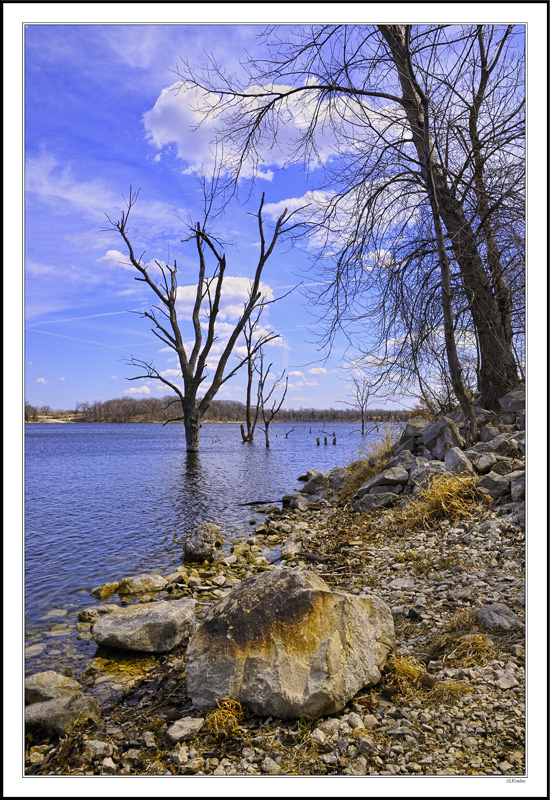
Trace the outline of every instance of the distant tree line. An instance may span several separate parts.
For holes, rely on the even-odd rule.
[[[75,422],[90,423],[164,423],[176,416],[177,412],[170,412],[174,408],[171,395],[160,398],[146,398],[140,399],[129,397],[100,401],[77,403],[73,410],[53,410],[48,406],[37,407],[25,402],[25,421],[38,421],[45,416],[54,419],[69,419]],[[361,419],[357,409],[325,409],[301,408],[299,409],[280,409],[277,418],[279,422],[292,423],[315,423],[322,424],[336,422],[353,423]],[[205,422],[244,422],[246,413],[246,404],[233,400],[213,400],[204,418]],[[406,419],[411,413],[403,410],[373,409],[366,411],[366,418],[373,421],[386,421]]]

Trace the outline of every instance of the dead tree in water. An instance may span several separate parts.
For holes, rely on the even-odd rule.
[[[169,422],[184,421],[187,451],[194,452],[199,449],[199,432],[203,418],[220,387],[259,351],[262,345],[277,337],[268,331],[256,338],[247,356],[238,359],[236,367],[227,366],[238,339],[245,329],[252,315],[269,302],[262,294],[260,283],[263,270],[280,237],[290,232],[295,226],[287,224],[291,216],[285,209],[276,221],[271,239],[266,241],[262,212],[265,196],[263,195],[256,215],[260,240],[260,249],[247,301],[213,369],[210,385],[202,397],[198,398],[198,391],[208,375],[208,363],[217,334],[217,324],[226,268],[226,256],[217,240],[205,227],[209,217],[206,212],[204,222],[191,226],[189,237],[182,241],[194,241],[198,258],[198,273],[191,319],[194,335],[191,345],[187,344],[180,328],[177,309],[178,288],[176,260],[172,266],[156,261],[152,266],[143,261],[143,254],[137,257],[129,237],[128,219],[140,193],[131,189],[125,207],[117,218],[112,219],[106,215],[108,223],[105,230],[118,231],[126,246],[130,263],[138,273],[134,280],[146,283],[156,297],[157,304],[141,314],[153,323],[152,333],[177,354],[183,389],[155,367],[152,362],[132,357],[129,363],[140,371],[132,380],[155,379],[169,387],[176,396],[174,402],[180,406],[181,413],[165,421]],[[210,256],[214,263],[211,275],[207,276],[207,261]]]
[[[264,372],[264,361],[263,352],[260,351],[258,373],[259,377],[258,382],[258,404],[264,425],[263,429],[265,434],[266,448],[270,448],[269,426],[281,408],[285,399],[288,388],[288,376],[286,376],[283,393],[280,401],[274,400],[272,406],[268,409],[268,405],[277,387],[282,383],[285,376],[285,369],[280,377],[276,378],[270,390],[266,394],[266,382],[268,378],[272,364],[270,364]]]

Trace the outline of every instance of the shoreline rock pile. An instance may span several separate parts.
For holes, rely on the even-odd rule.
[[[324,474],[311,469],[304,477],[302,491],[283,498],[283,508],[269,506],[263,523],[228,556],[214,552],[212,561],[185,565],[169,576],[143,575],[98,587],[93,595],[106,601],[116,590],[127,607],[105,602],[78,615],[89,641],[100,639],[103,631],[155,611],[155,606],[187,608],[188,623],[181,640],[160,654],[146,675],[126,684],[118,698],[103,706],[101,719],[93,703],[71,718],[66,712],[71,703],[87,698],[102,677],[100,668],[87,671],[74,688],[51,676],[35,675],[27,679],[29,729],[35,738],[27,752],[27,774],[352,775],[520,775],[524,773],[525,630],[524,541],[524,390],[520,387],[501,401],[502,415],[478,410],[479,440],[466,449],[459,412],[434,423],[414,417],[386,457],[383,470],[356,488],[347,507],[337,504],[354,471],[341,467]],[[413,501],[432,476],[447,472],[473,475],[480,494],[467,519],[442,519],[436,528],[399,529],[388,522],[392,506]],[[356,683],[345,678],[337,703],[327,688],[327,678],[338,674],[351,624],[359,641],[366,626],[358,609],[374,604],[385,619],[377,674],[362,675],[359,665],[366,657],[348,659]],[[290,638],[276,601],[293,603],[290,585],[305,599],[303,614],[298,601]],[[44,722],[39,706],[54,702],[64,706],[57,723]],[[125,653],[104,648],[94,660],[114,665]],[[291,682],[299,683],[302,705],[291,702]],[[246,629],[256,606],[263,625]],[[314,696],[310,723],[302,712]],[[198,628],[191,621],[190,608],[197,610]],[[298,643],[296,630],[312,633]],[[274,561],[265,556],[272,547],[278,555]],[[125,594],[126,587],[139,588],[141,593]],[[317,620],[311,632],[305,618]],[[367,653],[377,651],[370,639]],[[139,633],[137,643],[151,638]],[[50,694],[36,689],[45,684]]]

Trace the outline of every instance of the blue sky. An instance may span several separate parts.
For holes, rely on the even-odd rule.
[[[182,299],[195,282],[196,260],[192,245],[182,243],[187,215],[200,220],[201,193],[191,171],[211,162],[212,125],[191,131],[197,119],[187,98],[173,91],[180,56],[204,64],[203,50],[212,51],[221,65],[235,70],[245,48],[260,54],[255,36],[267,19],[248,24],[247,7],[235,6],[244,22],[229,25],[219,13],[213,26],[195,21],[187,4],[182,4],[182,24],[141,24],[142,19],[173,19],[170,10],[181,5],[155,6],[159,13],[147,16],[148,4],[135,6],[124,24],[112,24],[100,4],[74,4],[79,13],[64,16],[61,10],[26,26],[23,47],[24,62],[25,162],[25,397],[34,404],[71,409],[77,402],[131,395],[138,397],[163,396],[167,389],[153,381],[127,381],[136,373],[125,363],[130,356],[148,360],[172,378],[174,353],[163,352],[147,321],[129,312],[147,308],[151,292],[134,280],[134,272],[125,265],[124,245],[117,233],[101,231],[106,213],[115,214],[130,186],[140,189],[140,200],[133,213],[132,241],[147,262],[177,258]],[[279,373],[285,368],[291,377],[286,407],[337,407],[347,396],[350,358],[341,340],[327,359],[318,344],[315,311],[298,290],[280,302],[270,306],[261,323],[281,335],[266,354]],[[300,198],[315,186],[315,170],[309,183],[299,167],[281,170],[269,163],[246,206],[233,204],[216,228],[227,239],[228,291],[222,311],[221,341],[235,319],[234,310],[244,298],[258,252],[258,234],[253,218],[262,190],[266,193],[266,224],[272,221],[288,199]],[[279,296],[298,282],[315,283],[315,273],[308,273],[308,252],[279,245],[267,265],[262,279],[269,296]],[[244,399],[244,371],[223,386],[219,398]],[[433,21],[433,9],[428,5],[425,20]],[[66,19],[78,21],[86,8],[85,21],[71,25]],[[330,154],[330,140],[323,142],[325,156]],[[476,21],[469,5],[468,21]],[[502,22],[511,18],[501,10]]]
[[[140,199],[133,213],[132,241],[145,260],[177,258],[179,286],[193,286],[197,264],[193,245],[180,243],[187,232],[183,219],[200,219],[201,193],[191,169],[209,165],[212,125],[193,132],[194,115],[188,102],[172,90],[178,58],[209,48],[224,66],[237,66],[236,58],[254,43],[259,26],[131,25],[28,25],[25,36],[26,253],[25,311],[26,398],[33,404],[72,409],[77,401],[103,400],[128,394],[138,397],[163,396],[167,388],[155,380],[127,381],[136,372],[124,362],[131,356],[152,360],[160,371],[175,369],[174,354],[165,352],[145,319],[128,312],[145,308],[151,299],[150,290],[134,280],[134,271],[125,265],[125,246],[117,233],[101,231],[106,213],[115,214],[130,186],[140,189]],[[346,397],[347,388],[343,342],[325,363],[315,335],[315,318],[308,311],[303,293],[297,291],[266,309],[261,324],[281,335],[266,353],[275,370],[291,374],[286,407],[329,407]],[[216,227],[233,244],[226,247],[228,291],[222,310],[222,341],[243,299],[258,256],[258,233],[254,217],[262,190],[266,196],[266,224],[272,224],[283,200],[301,196],[311,187],[301,169],[269,170],[268,177],[259,181],[247,205],[233,204]],[[305,273],[309,265],[307,254],[282,243],[268,262],[262,279],[269,297],[282,295],[299,282],[313,281]],[[244,400],[243,370],[223,387],[218,397]]]

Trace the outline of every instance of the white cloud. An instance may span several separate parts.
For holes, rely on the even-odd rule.
[[[137,395],[146,394],[146,395],[150,394],[150,388],[146,385],[142,385],[144,386],[132,387],[122,392],[122,394],[127,395]]]
[[[45,378],[41,377],[35,380],[35,383],[47,384],[47,380]]]
[[[124,255],[121,251],[114,249],[109,249],[104,255],[97,260],[100,262],[106,263],[109,267],[121,267],[132,272],[135,269],[129,261],[128,255]]]
[[[109,377],[111,378],[110,379],[114,380],[119,378],[117,377],[119,376],[113,375]]]
[[[300,387],[310,387],[317,386],[319,385],[318,381],[305,379],[296,382],[295,386]]]
[[[294,371],[291,371],[287,374],[291,377],[298,377],[305,378],[305,377],[304,373],[298,370]]]
[[[233,276],[224,276],[222,288],[218,319],[223,322],[225,320],[237,320],[241,315],[248,300],[253,281],[249,278]],[[177,304],[177,309],[181,319],[191,319],[197,289],[196,284],[178,287]],[[269,301],[274,299],[273,290],[267,284],[261,283],[259,289],[264,300]],[[201,314],[205,316],[208,306],[204,301]],[[213,282],[210,289],[211,295],[215,292],[217,282]]]
[[[181,370],[177,369],[168,369],[161,372],[160,373],[161,376],[169,380],[177,378],[181,378]]]
[[[312,375],[326,375],[328,371],[325,368],[321,367],[315,367],[317,368],[312,368],[308,370],[308,373]]]
[[[62,377],[58,378],[58,381],[65,381],[66,379],[65,377]]]

